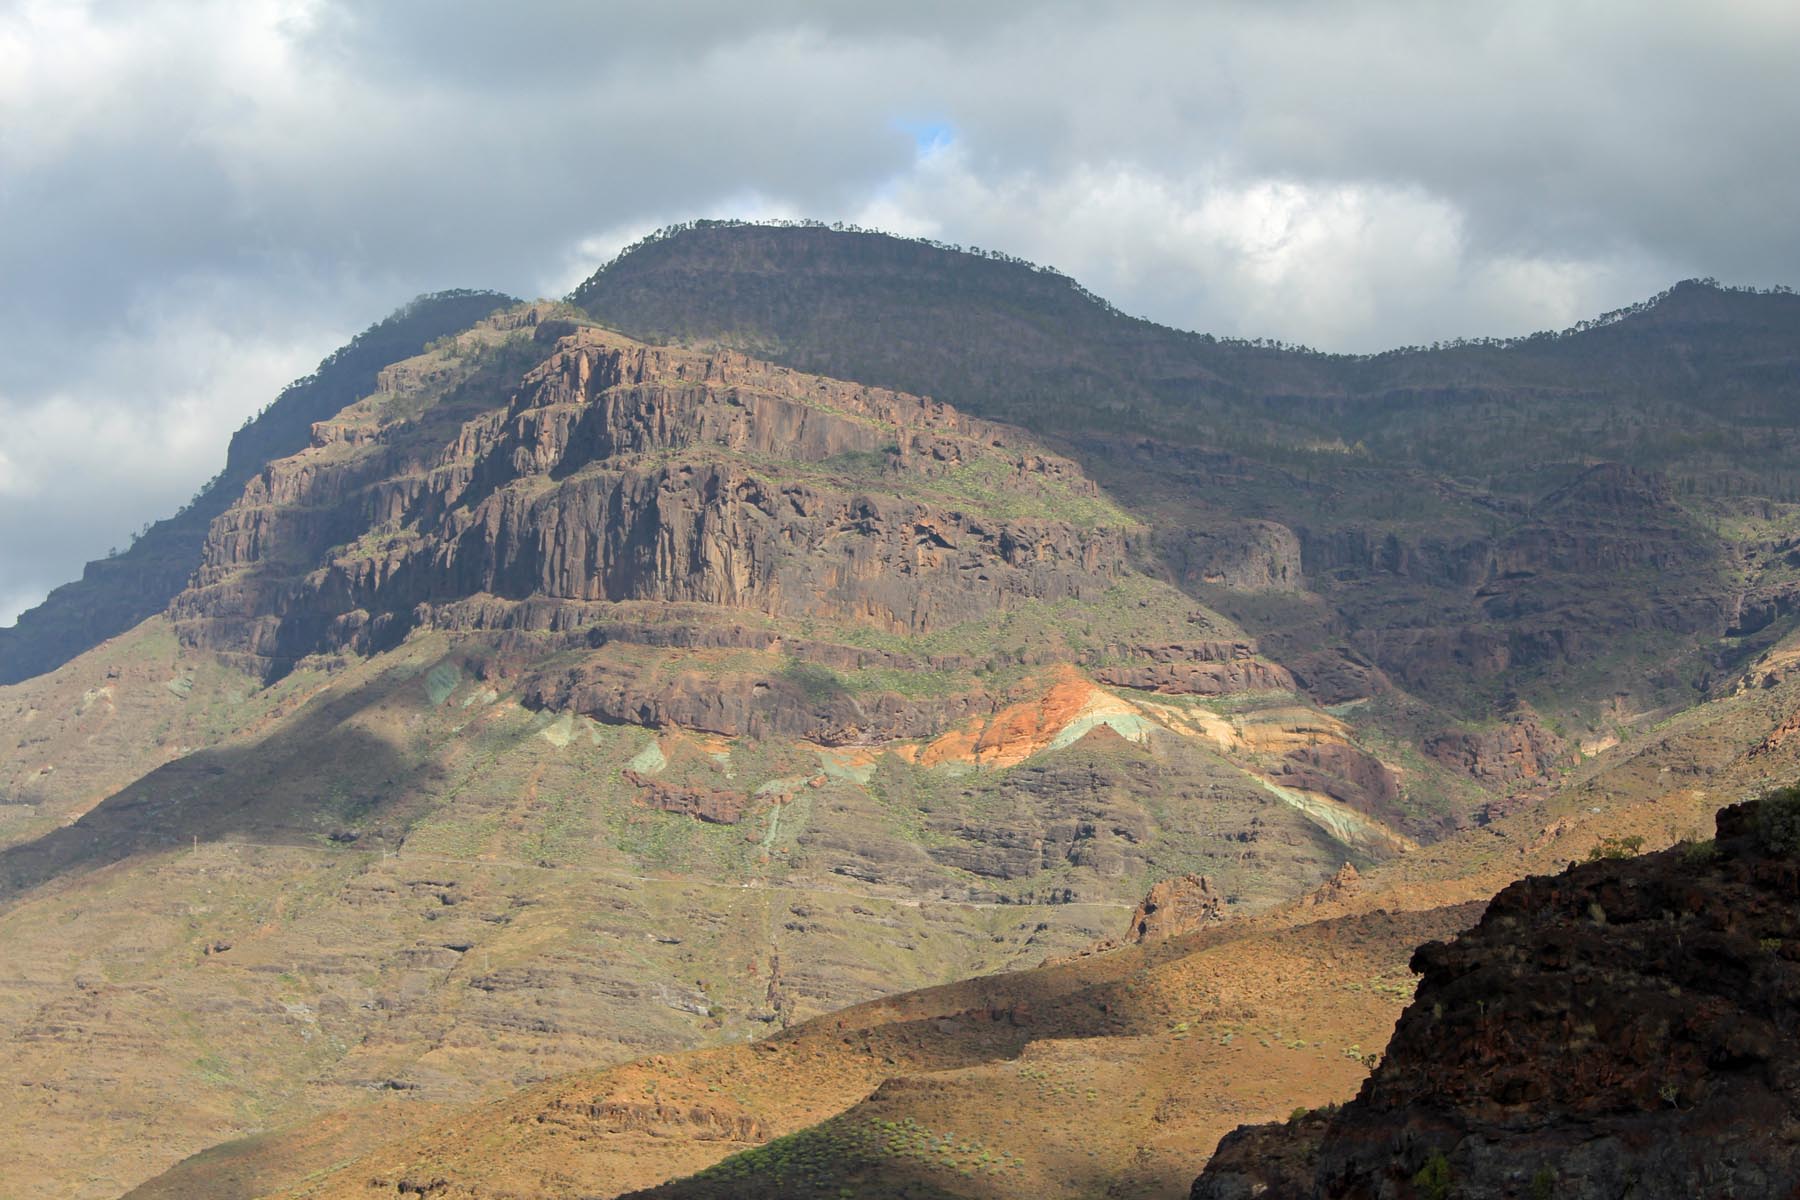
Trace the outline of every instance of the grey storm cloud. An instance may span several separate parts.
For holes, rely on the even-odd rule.
[[[814,216],[1001,249],[1062,268],[1127,309],[1174,325],[1352,350],[1563,325],[1700,273],[1760,285],[1800,278],[1800,161],[1787,144],[1800,122],[1800,9],[1790,3],[1546,2],[1472,5],[1433,2],[1053,3],[659,3],[263,0],[0,0],[0,421],[0,622],[182,500],[219,465],[230,430],[349,335],[415,293],[454,285],[556,294],[651,227],[696,216]]]

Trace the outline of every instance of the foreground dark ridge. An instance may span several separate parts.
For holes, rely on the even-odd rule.
[[[47,672],[162,609],[185,584],[197,566],[208,525],[236,499],[249,479],[267,463],[305,448],[313,425],[374,388],[376,373],[390,362],[416,354],[429,342],[462,329],[512,299],[497,292],[455,290],[420,297],[369,328],[324,360],[313,374],[292,384],[232,437],[225,465],[181,511],[152,525],[121,554],[87,563],[81,578],[57,588],[44,602],[22,614],[12,628],[0,628],[0,684],[14,683]]]
[[[1800,990],[1800,788],[1720,811],[1715,842],[1688,844],[1638,859],[1602,859],[1555,876],[1526,879],[1499,893],[1478,926],[1450,942],[1422,946],[1411,966],[1424,977],[1380,1064],[1351,1104],[1281,1124],[1245,1127],[1227,1136],[1193,1190],[1194,1200],[1242,1200],[1254,1196],[1340,1200],[1410,1196],[1595,1198],[1624,1196],[1666,1200],[1703,1196],[1786,1196],[1800,1183],[1800,1151],[1790,1133],[1800,1118],[1800,1045],[1791,1018]]]

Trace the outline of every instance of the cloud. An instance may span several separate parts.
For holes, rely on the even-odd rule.
[[[213,473],[228,431],[339,340],[417,292],[458,285],[557,294],[648,228],[697,216],[819,216],[993,247],[1058,266],[1126,308],[1172,324],[1349,350],[1562,325],[1698,273],[1765,285],[1800,277],[1800,161],[1786,147],[1800,120],[1800,8],[1767,0],[1701,6],[1554,0],[1483,6],[1413,0],[919,3],[907,5],[680,3],[268,0],[0,0],[0,319],[9,334],[0,370],[0,417],[9,423],[0,476],[0,594],[22,595],[64,579]]]
[[[1567,257],[1521,257],[1472,239],[1466,217],[1454,205],[1418,187],[1361,182],[1317,184],[1285,180],[1235,180],[1204,171],[1182,178],[1126,165],[1076,169],[1056,178],[1026,172],[995,178],[975,171],[956,147],[938,147],[854,216],[858,224],[998,248],[1059,267],[1129,311],[1178,326],[1243,337],[1280,336],[1334,349],[1371,350],[1462,336],[1517,333],[1565,325],[1606,308],[1614,297],[1647,295],[1669,282],[1665,266],[1623,260],[1603,251]]]

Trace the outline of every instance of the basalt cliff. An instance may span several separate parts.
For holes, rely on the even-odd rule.
[[[620,604],[706,606],[760,625],[804,618],[912,638],[1030,601],[1091,600],[1124,574],[1133,525],[1069,464],[992,425],[914,397],[800,375],[731,353],[652,348],[528,309],[486,323],[457,346],[474,358],[534,360],[498,397],[481,388],[482,369],[389,368],[373,399],[315,425],[310,450],[269,465],[210,530],[194,582],[171,609],[187,642],[259,656],[273,673],[308,654],[390,647],[418,626],[578,633],[597,626],[606,638],[629,639]],[[409,402],[434,404],[420,420],[388,411]]]

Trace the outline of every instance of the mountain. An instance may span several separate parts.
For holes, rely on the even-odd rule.
[[[1145,526],[1025,434],[910,395],[795,372],[730,351],[645,346],[553,303],[508,307],[377,372],[369,393],[312,425],[306,448],[264,464],[206,529],[194,574],[161,614],[4,694],[11,728],[0,861],[0,940],[18,965],[0,1071],[57,1087],[0,1118],[21,1195],[53,1194],[76,1140],[101,1164],[82,1194],[110,1195],[220,1137],[352,1106],[375,1089],[429,1105],[471,1101],[577,1068],[746,1038],[892,991],[1029,964],[1105,937],[1160,878],[1204,871],[1228,908],[1257,911],[1313,886],[1350,861],[1367,868],[1442,832],[1446,807],[1406,788],[1351,722],[1321,709],[1234,624],[1139,569]],[[110,1136],[93,1131],[107,1110],[138,1114]]]
[[[1448,943],[1426,944],[1413,958],[1419,993],[1399,1020],[1385,1057],[1349,1104],[1281,1125],[1245,1127],[1227,1137],[1193,1189],[1194,1200],[1238,1200],[1249,1196],[1328,1197],[1418,1195],[1684,1198],[1701,1195],[1787,1195],[1800,1185],[1800,1156],[1786,1135],[1800,1110],[1794,1067],[1800,1056],[1789,1017],[1798,979],[1791,948],[1800,929],[1793,851],[1800,846],[1800,790],[1789,788],[1719,812],[1716,840],[1690,843],[1639,859],[1605,856],[1555,877],[1526,879],[1500,892],[1477,925]]]
[[[1562,333],[1353,357],[1215,339],[1124,316],[1062,275],[1013,260],[864,232],[700,222],[639,243],[578,288],[573,299],[606,322],[637,336],[738,345],[781,363],[933,396],[1047,436],[1128,508],[1152,522],[1163,571],[1202,600],[1243,622],[1327,704],[1369,695],[1390,678],[1438,710],[1413,737],[1483,721],[1523,698],[1594,741],[1608,736],[1619,715],[1685,706],[1792,625],[1795,578],[1786,558],[1800,480],[1791,469],[1800,399],[1800,298],[1687,282],[1652,300]]]
[[[123,553],[87,564],[81,579],[59,587],[40,604],[22,614],[11,628],[0,628],[0,684],[18,682],[53,669],[109,637],[120,634],[162,609],[185,584],[197,566],[208,524],[227,507],[265,462],[303,449],[312,425],[372,389],[376,372],[388,363],[421,352],[427,343],[460,330],[513,299],[498,293],[459,290],[421,296],[366,330],[324,360],[312,375],[295,382],[232,436],[224,466],[177,515],[152,523]]]
[[[1779,463],[1726,428],[1785,441],[1793,299],[1694,284],[1568,335],[1349,359],[1185,335],[1124,317],[1059,276],[1013,262],[850,231],[701,226],[637,246],[563,303],[457,293],[379,346],[374,339],[271,408],[218,487],[163,534],[158,591],[101,571],[34,617],[72,631],[39,672],[0,688],[0,1079],[22,1083],[0,1117],[9,1188],[21,1197],[580,1194],[1181,1195],[1229,1128],[1348,1097],[1407,1000],[1414,945],[1465,929],[1496,890],[1590,851],[1691,839],[1703,813],[1800,769],[1796,526]]]

